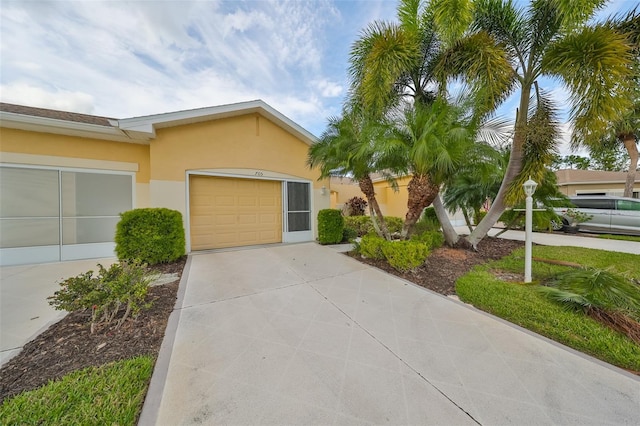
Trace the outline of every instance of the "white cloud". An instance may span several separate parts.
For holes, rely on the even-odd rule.
[[[168,2],[3,2],[0,26],[2,63],[1,68],[2,99],[11,102],[122,117],[140,115],[262,98],[287,109],[286,115],[304,118],[303,126],[320,126],[317,115],[336,108],[324,102],[337,103],[342,90],[339,80],[327,74],[322,65],[330,51],[326,34],[328,26],[334,25],[339,12],[330,1],[319,0],[311,2],[289,1],[247,2],[220,1]],[[347,67],[343,58],[340,68]]]
[[[119,118],[258,99],[264,100],[315,134],[323,132],[327,116],[339,114],[343,97],[349,84],[347,74],[349,49],[365,25],[375,20],[395,20],[397,2],[388,1],[296,0],[235,1],[221,0],[193,1],[24,1],[2,0],[0,11],[0,98],[5,101],[110,116]],[[514,113],[516,105],[509,102],[507,116]],[[553,92],[554,97],[563,97],[562,92]]]
[[[2,93],[2,101],[8,103],[21,104],[65,111],[70,111],[88,114],[92,114],[94,110],[94,99],[90,94],[86,93],[62,90],[52,91],[46,91],[40,88],[31,86],[27,83],[17,82],[7,85],[0,85],[0,93]]]
[[[343,92],[343,86],[338,83],[326,80],[316,80],[311,83],[319,90],[322,97],[328,97],[328,98],[340,96]]]

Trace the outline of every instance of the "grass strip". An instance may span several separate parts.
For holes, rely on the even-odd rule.
[[[134,425],[140,412],[152,373],[154,362],[153,356],[141,356],[130,359],[108,364],[98,367],[91,367],[71,373],[59,379],[32,391],[24,392],[3,402],[0,408],[0,424],[51,425],[78,425],[83,424]]]
[[[621,235],[609,234],[602,234],[597,236],[599,237],[597,238],[606,239],[611,239],[616,240],[629,241],[640,242],[640,236]]]
[[[561,246],[534,246],[532,252],[534,258],[549,259],[579,264],[585,267],[607,270],[626,277],[640,280],[640,255],[579,247]],[[521,274],[524,270],[524,247],[516,250],[510,255],[489,264],[490,268],[504,270]],[[534,280],[542,281],[560,272],[569,269],[565,266],[545,264],[534,260],[532,264],[532,276]]]
[[[503,282],[490,272],[496,269],[522,273],[524,266],[523,250],[517,250],[509,256],[497,261],[475,267],[472,271],[459,279],[456,284],[456,291],[461,300],[483,310],[587,354],[619,367],[640,372],[640,346],[625,336],[603,325],[582,313],[569,311],[539,294],[536,290],[537,284]],[[534,256],[559,260],[578,262],[582,265],[605,269],[614,265],[617,272],[636,278],[640,278],[640,256],[636,255],[573,247],[559,247],[535,246],[533,252]],[[539,281],[569,267],[533,262],[533,279]]]

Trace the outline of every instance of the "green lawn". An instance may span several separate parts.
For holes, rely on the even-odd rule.
[[[74,372],[56,381],[52,381],[40,388],[20,394],[13,398],[5,400],[0,408],[0,425],[87,425],[91,424],[112,425],[134,425],[140,412],[152,373],[154,360],[152,356],[142,356],[109,364],[96,368],[92,367]]]
[[[610,239],[627,241],[631,241],[640,242],[640,236],[619,235],[609,234],[603,234],[598,236],[598,238],[606,239]]]
[[[481,309],[573,348],[620,367],[640,372],[640,346],[625,336],[602,325],[584,314],[565,310],[559,305],[550,301],[536,291],[536,281],[541,281],[569,267],[534,261],[532,267],[533,284],[503,282],[492,275],[491,270],[502,270],[521,273],[524,268],[524,249],[518,249],[513,254],[500,260],[476,267],[473,271],[458,280],[456,288],[460,299]],[[573,247],[561,247],[533,246],[533,256],[537,258],[565,261],[602,269],[612,268],[615,264],[615,272],[640,280],[640,255],[636,255]]]

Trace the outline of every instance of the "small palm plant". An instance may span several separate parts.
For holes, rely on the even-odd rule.
[[[563,305],[566,309],[571,310],[583,311],[590,316],[623,333],[640,344],[640,286],[630,279],[615,274],[609,271],[592,268],[583,268],[566,271],[557,275],[544,286],[539,287],[539,291],[550,299]]]

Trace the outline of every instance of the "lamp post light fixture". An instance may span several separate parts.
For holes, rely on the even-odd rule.
[[[532,280],[531,274],[532,256],[532,224],[533,202],[532,196],[536,189],[538,184],[530,178],[523,184],[524,191],[526,196],[526,204],[525,208],[526,212],[525,221],[525,277],[524,282],[529,284]]]

